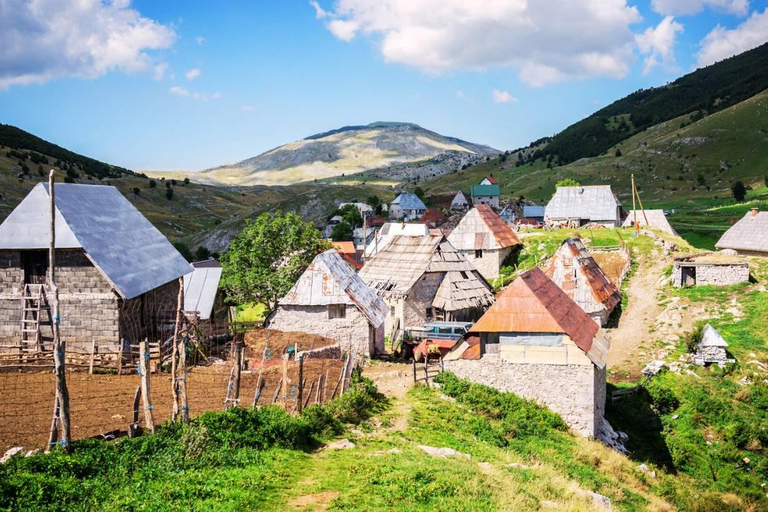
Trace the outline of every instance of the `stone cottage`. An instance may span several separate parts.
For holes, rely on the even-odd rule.
[[[727,348],[728,344],[716,329],[708,323],[703,329],[701,340],[696,348],[693,358],[694,363],[701,366],[714,363],[722,366],[734,360],[728,358]]]
[[[384,326],[388,308],[384,301],[376,295],[343,259],[336,250],[332,249],[318,255],[287,294],[278,301],[278,306],[267,321],[270,328],[285,331],[298,331],[320,335],[337,340],[342,350],[366,356],[384,352]]]
[[[196,315],[198,322],[214,325],[226,325],[229,317],[229,309],[225,303],[225,295],[223,290],[219,288],[222,271],[221,264],[215,259],[211,259],[190,263],[194,271],[184,276],[183,280],[184,290],[184,310],[189,315]]]
[[[390,218],[397,219],[401,219],[405,221],[409,221],[417,219],[426,213],[426,207],[420,198],[416,194],[403,192],[399,195],[390,203],[389,212]]]
[[[750,275],[749,264],[747,258],[720,253],[702,253],[699,254],[675,258],[673,266],[672,279],[674,287],[687,287],[703,285],[731,285],[749,281]]]
[[[609,185],[558,187],[554,195],[545,208],[545,222],[547,225],[577,227],[590,223],[595,223],[611,228],[620,226],[620,220],[621,204]]]
[[[431,321],[476,321],[494,301],[494,296],[488,283],[466,258],[440,234],[420,236],[396,236],[365,263],[359,275],[388,305],[386,333],[393,340],[400,339],[404,331],[416,328],[422,328],[425,323]]]
[[[57,184],[55,188],[56,264],[56,279],[59,290],[61,316],[60,327],[61,337],[71,347],[89,347],[94,340],[99,348],[117,351],[122,339],[133,344],[146,337],[157,341],[175,317],[180,278],[194,270],[171,244],[114,186]],[[33,189],[0,226],[0,351],[49,350],[52,336],[48,285],[48,250],[50,231],[50,198],[47,184],[39,183]]]
[[[599,326],[540,269],[535,268],[524,273],[509,286],[485,314],[470,330],[468,342],[460,344],[444,358],[445,368],[460,377],[534,400],[560,414],[573,430],[587,437],[597,437],[605,410],[606,388],[606,369],[605,358],[610,345]]]
[[[768,212],[759,212],[757,208],[753,208],[740,220],[725,232],[716,244],[717,248],[722,250],[729,249],[740,255],[753,256],[768,257]]]
[[[611,313],[621,302],[621,293],[614,283],[606,275],[579,238],[570,238],[565,240],[545,266],[544,271],[579,307],[601,326],[605,326]]]
[[[508,257],[523,246],[515,232],[489,206],[480,204],[474,207],[464,216],[448,237],[448,241],[456,248],[463,253],[469,262],[482,274],[485,279],[490,280],[498,278],[500,268]]]

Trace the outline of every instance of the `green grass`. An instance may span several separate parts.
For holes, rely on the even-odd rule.
[[[263,304],[257,304],[253,305],[238,306],[237,310],[236,321],[245,322],[259,322],[264,321],[266,308]]]

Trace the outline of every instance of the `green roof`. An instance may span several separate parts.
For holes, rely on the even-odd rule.
[[[471,185],[471,196],[500,196],[500,189],[499,185]]]

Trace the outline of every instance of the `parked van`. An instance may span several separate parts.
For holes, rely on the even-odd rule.
[[[473,324],[472,322],[431,322],[426,324],[425,324],[423,333],[420,333],[423,338],[434,339],[460,340],[469,330]]]

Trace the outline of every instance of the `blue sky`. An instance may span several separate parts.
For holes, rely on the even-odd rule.
[[[210,2],[188,0],[132,1],[7,0],[0,4],[0,122],[17,126],[74,151],[135,170],[197,170],[236,161],[314,133],[343,126],[381,120],[414,122],[438,132],[510,150],[552,133],[637,89],[661,85],[701,65],[752,48],[768,40],[768,4],[753,0],[495,0],[273,0]]]

